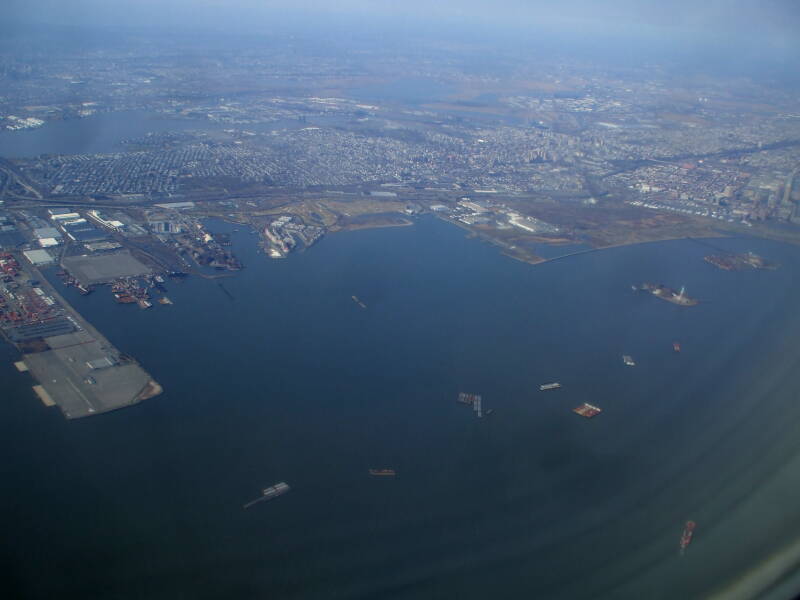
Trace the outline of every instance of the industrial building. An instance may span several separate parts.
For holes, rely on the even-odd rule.
[[[23,251],[24,256],[35,266],[45,266],[53,264],[55,261],[54,257],[45,249],[36,249],[30,250]]]
[[[37,240],[46,239],[55,239],[60,240],[62,237],[61,233],[56,228],[52,227],[41,227],[33,229],[33,235]]]
[[[79,219],[62,223],[62,227],[67,235],[73,240],[79,242],[83,242],[99,240],[105,238],[106,234],[92,225],[85,219]]]
[[[106,218],[99,210],[90,210],[88,213],[89,217],[98,223],[102,226],[112,230],[113,231],[121,232],[125,228],[125,224],[118,220],[110,219]]]

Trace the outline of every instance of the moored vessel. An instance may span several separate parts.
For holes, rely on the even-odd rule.
[[[242,507],[246,509],[259,502],[270,500],[286,493],[291,489],[289,485],[284,482],[280,482],[262,490],[262,496],[243,505]]]
[[[558,389],[562,387],[560,383],[556,382],[552,382],[554,383],[551,383],[540,385],[540,391],[552,390],[553,389]]]
[[[583,404],[573,409],[575,413],[586,418],[591,418],[601,413],[603,411],[599,407],[592,405],[588,403],[583,403]]]
[[[474,406],[477,401],[478,403],[481,399],[481,395],[475,394],[460,392],[457,401],[460,403]]]

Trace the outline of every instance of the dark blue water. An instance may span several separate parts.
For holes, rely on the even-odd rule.
[[[727,240],[715,243],[739,250],[752,249],[783,264],[778,271],[722,273],[701,260],[707,249],[691,241],[670,242],[589,253],[534,267],[510,259],[443,223],[424,218],[414,227],[337,234],[281,262],[259,255],[254,235],[234,233],[235,249],[248,268],[223,282],[233,300],[213,281],[194,278],[167,286],[175,305],[144,310],[114,304],[107,289],[83,298],[65,289],[64,294],[122,350],[135,356],[166,388],[162,397],[113,413],[69,423],[33,398],[28,375],[15,373],[11,349],[1,350],[4,417],[1,422],[3,540],[0,545],[5,585],[21,598],[431,598],[698,598],[795,538],[800,528],[798,473],[777,470],[800,450],[797,360],[798,249],[763,241]],[[638,281],[664,281],[705,300],[695,308],[681,308],[629,290]],[[294,488],[288,495],[243,512],[241,504],[257,496],[261,487],[284,480]],[[494,414],[482,420],[454,401],[459,390],[481,393]],[[681,559],[677,542],[687,518],[698,522],[695,540]],[[580,419],[569,410],[585,400],[605,409],[593,420]],[[395,480],[369,479],[370,467],[396,468]],[[556,380],[565,384],[559,392],[539,393],[539,384]],[[623,366],[621,353],[633,354],[637,367]],[[350,298],[354,293],[369,306],[363,311]]]

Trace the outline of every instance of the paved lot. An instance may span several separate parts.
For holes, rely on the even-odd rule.
[[[108,254],[65,257],[62,261],[62,266],[83,285],[91,285],[105,283],[120,278],[147,275],[151,273],[151,269],[132,256],[127,250]]]
[[[150,379],[148,374],[135,363],[125,363],[101,369],[92,369],[86,364],[90,361],[115,355],[96,341],[87,341],[84,334],[67,334],[53,339],[51,346],[56,348],[45,352],[25,354],[24,361],[32,373],[68,418],[77,418],[116,409],[135,403]],[[69,345],[71,335],[75,344]],[[50,342],[50,337],[44,341]]]

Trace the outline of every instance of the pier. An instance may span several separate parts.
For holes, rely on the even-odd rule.
[[[160,394],[163,389],[136,361],[124,355],[69,304],[33,265],[20,266],[19,278],[26,286],[34,279],[37,286],[63,310],[64,318],[74,327],[56,332],[43,332],[42,337],[15,343],[25,353],[16,366],[19,371],[28,371],[39,383],[32,388],[45,406],[58,406],[66,418],[72,419],[95,415],[132,405]]]

